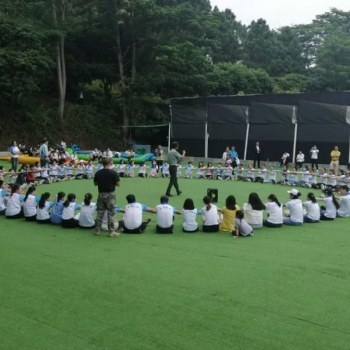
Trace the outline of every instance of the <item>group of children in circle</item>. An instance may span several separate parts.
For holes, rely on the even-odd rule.
[[[289,200],[283,205],[274,194],[269,195],[265,205],[256,192],[250,193],[248,200],[241,209],[236,202],[236,198],[232,195],[227,197],[225,207],[219,208],[214,204],[208,195],[203,198],[204,208],[197,210],[191,197],[186,199],[181,210],[169,206],[169,198],[163,195],[160,199],[161,203],[154,209],[140,204],[141,210],[157,214],[157,233],[173,233],[173,222],[174,214],[183,215],[183,223],[182,227],[184,232],[196,232],[200,229],[197,220],[197,216],[202,214],[202,231],[207,232],[215,232],[222,231],[231,232],[234,238],[253,236],[253,231],[265,227],[277,228],[286,225],[299,226],[305,223],[317,223],[323,220],[333,220],[337,218],[350,217],[350,199],[349,188],[343,184],[339,189],[340,197],[336,197],[330,187],[325,188],[322,195],[317,199],[313,193],[309,193],[304,204],[300,199],[301,193],[294,188],[288,192]],[[96,203],[92,202],[92,197],[90,193],[85,194],[83,203],[80,205],[76,203],[76,195],[59,192],[53,202],[49,192],[43,193],[40,198],[35,195],[36,187],[31,185],[24,196],[20,184],[7,185],[0,179],[0,214],[10,219],[25,218],[26,221],[35,221],[42,224],[50,224],[60,225],[64,228],[73,228],[78,227],[90,229],[95,228]],[[134,211],[128,212],[126,207],[122,209],[116,206],[116,212],[124,213],[124,219],[119,221],[117,226],[122,227],[126,215],[131,215],[127,221],[142,221],[141,214]],[[129,233],[142,233],[150,220],[143,226],[143,230],[133,227]],[[107,211],[103,221],[107,231]],[[267,210],[267,219],[263,220],[263,211]],[[324,206],[319,206],[318,201],[324,201]],[[133,216],[140,215],[139,219]],[[76,211],[80,211],[77,216]]]
[[[333,169],[326,170],[324,167],[319,170],[314,171],[306,165],[301,169],[293,168],[290,170],[285,166],[280,170],[271,165],[267,168],[263,163],[259,169],[254,169],[251,163],[246,169],[239,163],[234,169],[229,163],[222,167],[220,163],[215,167],[210,161],[205,167],[204,162],[199,162],[196,168],[190,160],[185,167],[182,166],[181,162],[178,163],[177,178],[183,177],[187,179],[195,178],[200,179],[234,180],[241,181],[267,183],[314,188],[319,190],[330,186],[334,189],[338,186],[344,185],[350,182],[350,171],[344,171],[342,168],[337,175]],[[18,172],[11,168],[7,173],[2,165],[0,168],[0,178],[8,177],[7,182],[10,184],[18,183],[23,189],[31,184],[38,185],[42,183],[50,183],[58,181],[65,181],[75,179],[90,179],[94,177],[94,172],[102,168],[100,163],[96,165],[94,161],[85,162],[81,160],[77,164],[73,161],[66,163],[62,160],[58,162],[54,159],[47,167],[40,167],[38,163],[31,165],[22,165]],[[161,176],[166,178],[170,176],[169,165],[166,161],[161,165],[154,160],[149,166],[144,163],[135,166],[133,161],[128,162],[122,159],[119,164],[112,165],[112,168],[118,173],[119,177],[134,177],[137,168],[138,172],[137,176],[142,178],[151,177],[153,178]]]

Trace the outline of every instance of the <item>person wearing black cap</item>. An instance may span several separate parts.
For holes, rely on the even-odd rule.
[[[114,231],[118,228],[116,228],[114,219],[115,215],[115,203],[116,205],[115,186],[120,187],[120,180],[118,174],[114,171],[110,169],[112,163],[112,159],[108,157],[103,157],[101,161],[104,169],[97,171],[94,178],[94,182],[95,186],[98,186],[98,192],[99,192],[97,204],[97,216],[95,221],[96,223],[96,230],[95,234],[98,236],[101,232],[102,222],[106,210],[108,213],[108,229],[110,237],[116,237],[120,234]]]
[[[169,165],[170,179],[168,187],[166,192],[166,196],[172,196],[171,193],[172,186],[174,186],[176,190],[178,195],[179,195],[183,192],[180,191],[177,179],[177,165],[178,161],[184,157],[186,153],[185,150],[183,152],[181,156],[177,151],[179,146],[177,142],[173,142],[171,146],[171,150],[168,153],[168,161]]]

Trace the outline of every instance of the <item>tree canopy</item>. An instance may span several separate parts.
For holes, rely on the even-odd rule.
[[[37,113],[42,113],[40,119],[52,118],[58,127],[64,129],[68,119],[81,114],[74,106],[82,95],[87,113],[110,116],[111,131],[137,123],[155,124],[168,120],[168,106],[170,98],[183,96],[302,92],[307,91],[341,91],[350,89],[350,13],[335,9],[320,15],[310,24],[272,29],[264,19],[255,20],[248,26],[243,25],[231,10],[220,11],[217,7],[212,8],[208,0],[39,0],[0,0],[0,98],[3,110],[0,118],[10,113],[38,118]],[[50,117],[44,112],[47,105]]]

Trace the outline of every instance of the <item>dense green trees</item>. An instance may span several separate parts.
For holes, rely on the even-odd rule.
[[[167,107],[170,98],[183,96],[322,91],[338,91],[350,89],[350,13],[334,9],[316,18],[311,24],[272,30],[263,18],[254,21],[248,26],[242,25],[231,10],[220,11],[216,8],[212,9],[208,0],[33,0],[20,1],[0,0],[0,80],[1,124],[4,129],[3,117],[11,114],[20,115],[23,122],[37,122],[43,126],[35,131],[35,136],[64,133],[67,126],[79,121],[85,115],[96,115],[96,120],[108,118],[109,131],[117,134],[122,126],[141,123],[155,123],[166,121],[168,117]],[[75,106],[82,91],[84,106],[79,109]]]

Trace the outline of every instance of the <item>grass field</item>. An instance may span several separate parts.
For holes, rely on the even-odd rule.
[[[173,235],[155,235],[155,216],[147,214],[153,220],[143,235],[125,235],[112,239],[106,235],[95,237],[92,231],[68,230],[48,225],[44,226],[22,220],[12,221],[0,217],[0,349],[255,349],[263,350],[284,349],[350,349],[349,248],[350,244],[349,219],[278,229],[262,229],[252,238],[233,240],[228,233],[206,234],[202,233],[186,234],[181,232],[182,217],[177,216],[175,220],[176,231]],[[171,204],[180,209],[186,196],[192,197],[197,207],[202,207],[202,199],[208,187],[219,189],[219,206],[223,206],[227,195],[234,194],[241,206],[251,191],[257,191],[264,200],[271,193],[275,193],[281,201],[287,201],[287,187],[276,185],[180,179],[183,195],[171,198]],[[154,207],[166,190],[167,179],[123,179],[117,195],[119,205],[124,206],[126,194],[134,193],[138,201]],[[97,193],[90,180],[40,186],[37,194],[48,191],[53,195],[60,190],[76,193],[80,202],[86,192]],[[308,190],[302,190],[303,200]]]

